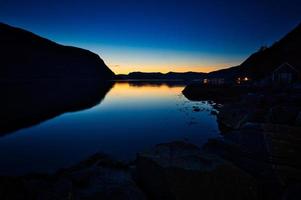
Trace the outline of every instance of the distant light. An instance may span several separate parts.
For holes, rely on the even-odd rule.
[[[203,82],[204,84],[208,84],[208,79],[204,79]]]
[[[238,77],[236,81],[238,85],[239,84],[242,84],[240,83],[246,82],[250,80],[248,77],[242,77],[244,78]]]

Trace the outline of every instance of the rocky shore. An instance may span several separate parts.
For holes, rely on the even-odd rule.
[[[224,137],[210,140],[204,147],[206,151],[212,153],[229,162],[256,179],[258,191],[258,199],[300,199],[301,167],[298,157],[301,155],[301,142],[300,138],[301,130],[300,118],[301,114],[301,92],[297,85],[292,85],[288,87],[258,88],[250,89],[248,86],[244,92],[234,94],[230,92],[234,89],[222,88],[215,88],[215,92],[210,93],[211,97],[217,97],[216,100],[223,102],[223,106],[219,107],[218,112],[217,119]],[[207,97],[203,95],[209,89],[193,86],[189,86],[183,93],[189,95],[186,91],[193,91],[193,99],[195,95],[201,100],[205,100]],[[219,96],[222,91],[227,96]],[[233,95],[233,98],[228,98],[229,93]]]
[[[60,170],[56,173],[51,175],[43,174],[28,175],[21,177],[0,177],[0,198],[4,200],[43,199],[47,199],[51,200],[58,199],[129,199],[133,200],[152,199],[224,199],[231,196],[234,199],[256,199],[257,192],[256,187],[256,180],[247,173],[227,161],[222,159],[215,155],[202,152],[197,146],[187,143],[178,141],[178,142],[159,144],[148,151],[139,153],[135,162],[130,165],[113,160],[107,156],[102,154],[97,154],[86,160],[72,167]]]
[[[234,102],[231,101],[227,103],[220,109],[220,113],[218,117],[219,122],[228,127],[232,129],[238,129],[242,126],[248,122],[257,123],[278,124],[294,126],[300,127],[301,105],[301,91],[296,89],[290,88],[291,89],[273,90],[264,89],[260,92],[246,94],[241,96],[239,100]]]
[[[106,155],[99,153],[71,167],[60,170],[53,174],[33,174],[16,177],[0,177],[0,200],[7,200],[60,200],[99,199],[134,200],[155,199],[176,200],[196,199],[221,200],[225,199],[244,200],[270,199],[277,200],[292,200],[301,198],[301,162],[298,158],[301,154],[301,91],[295,88],[277,89],[264,89],[254,92],[256,90],[238,91],[231,99],[231,92],[227,93],[227,88],[205,88],[218,93],[212,92],[210,97],[217,96],[222,100],[223,104],[217,108],[217,118],[221,128],[222,137],[209,140],[202,148],[193,144],[182,141],[158,144],[152,148],[138,153],[135,160],[129,163],[119,162]],[[221,91],[228,94],[225,99],[218,95]],[[202,96],[206,92],[202,92],[198,99],[204,100],[209,97]]]
[[[214,87],[216,86],[205,85],[202,83],[193,83],[189,85],[185,87],[185,88],[182,92],[186,98],[187,98],[192,101],[214,101],[219,103],[223,103],[232,101],[232,102],[240,99],[241,95],[245,94],[249,92],[255,92],[256,90],[257,89],[250,87],[246,87],[236,86],[234,87],[230,86]]]
[[[126,200],[163,199],[238,199],[254,200],[259,199],[298,199],[300,195],[300,162],[295,162],[297,154],[291,151],[299,147],[297,146],[287,147],[283,141],[289,142],[291,134],[287,137],[272,136],[274,142],[267,145],[267,140],[259,140],[266,137],[271,132],[265,132],[263,137],[246,131],[243,136],[236,132],[222,140],[210,140],[203,149],[192,144],[181,141],[159,144],[147,151],[138,153],[135,162],[127,164],[114,160],[104,154],[97,154],[82,162],[72,167],[60,170],[54,174],[34,174],[21,177],[0,177],[0,198],[4,200],[21,200],[25,199],[50,200],[87,199],[91,200],[102,199]],[[289,153],[288,159],[282,158]]]
[[[258,92],[237,93],[234,100],[227,99],[222,106],[218,107],[217,119],[222,128],[222,137],[210,140],[202,147],[182,141],[159,144],[143,152],[137,153],[136,159],[129,163],[125,163],[117,161],[104,154],[97,154],[72,167],[60,170],[53,174],[34,174],[16,177],[0,177],[0,200],[22,200],[27,199],[34,200],[107,199],[125,200],[164,199],[176,200],[197,199],[215,200],[232,199],[239,200],[243,199],[250,200],[265,199],[282,200],[301,199],[301,163],[298,159],[301,154],[301,92],[293,88],[280,90],[269,90],[265,89]]]

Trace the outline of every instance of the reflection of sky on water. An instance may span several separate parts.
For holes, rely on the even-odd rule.
[[[218,134],[218,129],[215,116],[211,114],[212,109],[211,105],[206,102],[192,102],[186,99],[181,93],[184,86],[152,85],[143,84],[140,88],[138,83],[134,85],[127,83],[116,83],[112,89],[105,98],[102,103],[90,109],[72,113],[67,113],[53,119],[32,127],[18,131],[4,137],[0,138],[0,158],[2,162],[0,169],[0,174],[16,173],[20,173],[32,171],[37,171],[54,170],[61,167],[71,165],[97,152],[104,152],[123,160],[133,159],[138,151],[142,151],[158,143],[166,142],[176,140],[186,140],[200,145],[205,143],[208,138],[216,137]]]

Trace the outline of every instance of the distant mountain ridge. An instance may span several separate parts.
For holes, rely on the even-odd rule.
[[[116,79],[132,79],[155,80],[188,80],[203,79],[206,74],[207,73],[195,72],[170,72],[166,73],[154,72],[132,72],[127,75],[116,75]]]
[[[87,50],[69,46],[64,46],[56,43],[25,30],[7,25],[3,23],[0,23],[0,53],[1,57],[0,62],[0,79],[7,79],[11,80],[16,79],[52,78],[77,79],[102,79],[100,80],[111,79],[115,74],[107,67],[102,59],[98,55]]]
[[[287,62],[301,72],[301,22],[299,25],[280,40],[274,43],[271,47],[263,48],[253,54],[246,59],[243,63],[238,66],[228,68],[212,72],[208,74],[208,77],[220,77],[231,78],[242,75],[247,75],[256,80],[264,78],[269,75],[272,71],[282,64]]]

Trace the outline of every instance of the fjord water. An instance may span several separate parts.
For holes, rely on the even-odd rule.
[[[33,172],[52,172],[60,168],[67,167],[72,165],[98,152],[102,152],[110,155],[114,158],[127,161],[134,159],[137,152],[143,151],[159,143],[169,142],[177,140],[185,140],[200,146],[208,141],[209,138],[214,138],[219,136],[218,128],[215,116],[211,114],[212,109],[212,105],[207,102],[192,102],[185,98],[181,93],[185,86],[184,84],[164,83],[154,82],[150,83],[134,82],[116,82],[107,93],[105,97],[96,106],[82,110],[73,112],[68,112],[34,125],[11,132],[0,137],[0,161],[1,159],[0,172],[1,175],[15,175]],[[196,106],[201,110],[196,112]]]

